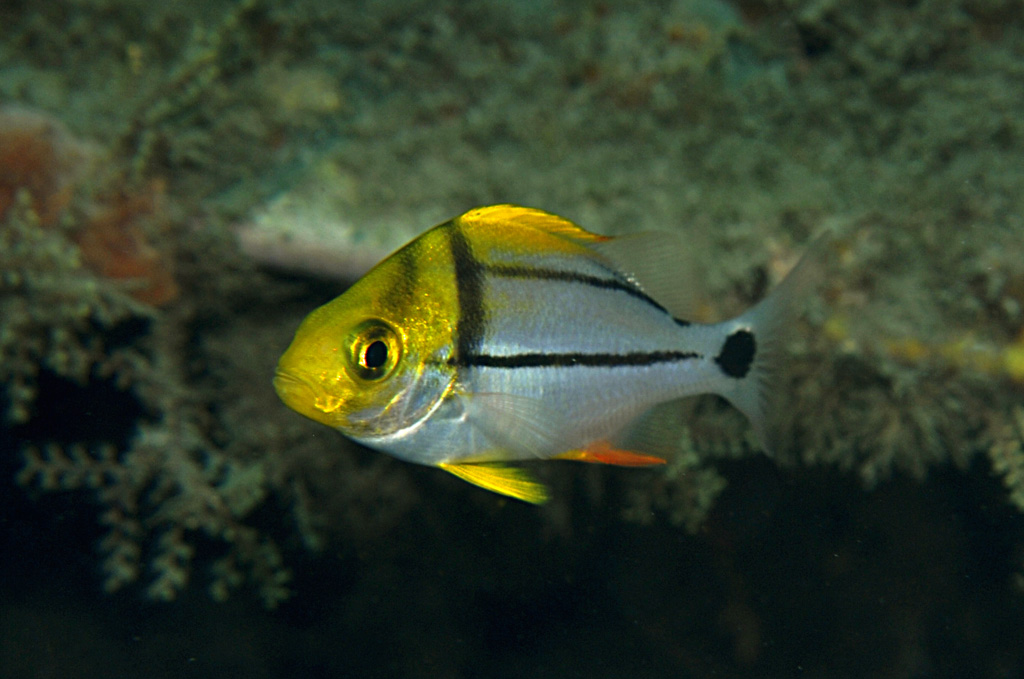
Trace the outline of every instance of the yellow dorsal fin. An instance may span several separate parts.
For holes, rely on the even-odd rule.
[[[542,504],[549,499],[548,490],[544,485],[537,481],[524,469],[497,464],[471,463],[440,463],[440,468],[469,483],[493,492],[534,504]]]
[[[638,453],[631,451],[614,448],[607,442],[599,441],[591,444],[585,449],[570,450],[555,456],[551,459],[570,460],[591,463],[630,467],[653,466],[667,463],[665,459],[655,456]]]
[[[519,225],[538,229],[583,243],[593,243],[602,242],[610,238],[588,232],[567,219],[538,209],[506,204],[475,208],[465,213],[457,219],[467,226],[501,226],[513,221]]]

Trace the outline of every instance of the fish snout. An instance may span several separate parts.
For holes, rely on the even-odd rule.
[[[278,370],[275,374],[273,381],[274,388],[279,397],[289,408],[310,419],[334,427],[340,424],[338,410],[342,404],[340,399],[323,393],[308,381],[289,372]]]
[[[311,403],[314,398],[312,389],[302,380],[286,372],[277,371],[273,379],[273,384],[276,392],[281,400],[292,409],[299,410],[302,403]]]

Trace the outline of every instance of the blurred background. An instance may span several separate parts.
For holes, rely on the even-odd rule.
[[[1024,677],[1024,112],[1024,7],[1016,0],[659,0],[651,2],[216,0],[156,4],[134,0],[6,0],[0,8],[0,675],[6,677],[883,677]],[[743,418],[716,398],[696,398],[666,410],[679,435],[665,468],[626,471],[560,462],[535,465],[555,497],[541,509],[489,494],[433,469],[409,465],[361,448],[282,406],[270,385],[275,364],[302,318],[411,237],[472,207],[499,201],[540,207],[603,234],[672,230],[693,247],[700,322],[730,317],[762,298],[823,228],[841,235],[825,281],[794,333],[789,370],[774,388],[783,443],[773,460],[760,453]]]

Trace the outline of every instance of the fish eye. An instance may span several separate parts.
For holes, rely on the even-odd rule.
[[[365,380],[377,380],[389,374],[397,363],[401,350],[398,335],[389,325],[379,321],[366,321],[355,328],[350,337],[350,362],[356,375]]]
[[[375,340],[364,349],[361,362],[361,366],[367,369],[372,370],[380,368],[384,366],[387,360],[388,350],[387,346],[382,340]]]

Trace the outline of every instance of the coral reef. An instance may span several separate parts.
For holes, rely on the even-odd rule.
[[[60,231],[43,227],[32,207],[30,194],[20,192],[18,201],[7,210],[0,233],[0,256],[2,263],[3,330],[0,334],[0,375],[5,386],[5,415],[8,422],[23,423],[31,417],[31,408],[36,395],[38,373],[47,370],[83,385],[95,374],[108,378],[121,363],[128,366],[136,362],[116,351],[112,352],[92,331],[94,327],[113,330],[135,318],[147,323],[153,312],[107,286],[82,264],[78,249]]]
[[[53,226],[67,207],[76,185],[97,161],[97,151],[74,137],[59,121],[40,112],[17,106],[0,107],[0,217],[4,217],[14,205],[19,191],[26,191],[36,217],[42,226]]]
[[[192,403],[178,365],[168,364],[171,347],[180,341],[180,320],[154,311],[88,268],[73,240],[61,230],[42,227],[27,199],[7,212],[2,231],[3,302],[4,334],[1,348],[8,421],[20,424],[23,432],[45,425],[42,448],[30,447],[18,479],[23,485],[48,490],[89,489],[102,509],[101,521],[110,531],[102,543],[106,587],[110,592],[140,578],[146,568],[153,568],[148,593],[155,598],[173,598],[186,583],[193,549],[184,533],[197,531],[232,544],[230,554],[216,563],[218,592],[245,571],[258,580],[267,603],[274,603],[284,595],[287,576],[276,547],[241,522],[265,496],[261,465],[227,461],[201,433],[199,405]],[[117,409],[140,413],[129,430],[99,422],[84,442],[74,440],[84,413],[65,410],[50,399],[74,403],[68,392],[94,392],[107,383],[115,390],[114,406],[97,403],[91,417],[116,419]],[[65,421],[59,430],[46,421],[57,413]],[[42,382],[48,382],[50,391],[39,392]],[[68,385],[53,387],[54,378]],[[119,447],[118,437],[130,437]]]
[[[99,148],[73,136],[60,121],[41,112],[18,106],[0,107],[0,218],[10,213],[19,195],[23,193],[31,214],[28,218],[36,220],[41,228],[52,229],[62,227],[69,230],[79,248],[83,264],[103,277],[122,281],[126,290],[138,300],[158,307],[177,297],[177,289],[167,257],[150,245],[146,230],[141,223],[149,216],[162,214],[157,205],[161,191],[159,182],[154,182],[148,189],[131,193],[127,187],[115,196],[94,196],[91,202],[76,207],[82,214],[76,219],[67,219],[72,198],[88,176],[98,174],[101,161]]]
[[[1024,410],[1019,406],[1015,406],[1008,417],[1000,417],[991,427],[992,434],[988,444],[988,454],[994,471],[1001,476],[1010,494],[1010,500],[1020,511],[1024,511]]]
[[[873,489],[896,473],[922,478],[947,464],[963,470],[986,458],[1022,511],[1021,350],[1024,324],[1022,122],[1020,10],[1005,2],[869,2],[797,1],[691,2],[560,5],[549,14],[523,5],[383,3],[358,11],[344,3],[221,2],[152,8],[128,0],[31,11],[5,8],[0,95],[24,104],[0,112],[0,192],[3,326],[0,339],[8,427],[27,443],[19,483],[32,490],[88,490],[109,533],[102,545],[108,589],[144,579],[153,598],[173,598],[202,563],[217,599],[247,581],[272,605],[287,594],[286,551],[360,539],[390,530],[418,500],[405,471],[387,460],[366,461],[338,440],[297,422],[275,402],[267,383],[276,354],[301,316],[382,253],[422,228],[476,204],[507,201],[543,206],[605,233],[670,228],[706,241],[703,300],[709,316],[726,317],[757,301],[823,225],[852,234],[795,336],[792,368],[773,396],[784,400],[782,465],[837,467]],[[666,521],[696,531],[727,483],[724,465],[757,453],[739,417],[718,402],[704,399],[681,408],[677,454],[664,471],[621,477],[620,495],[599,479],[575,494],[605,499],[634,522]],[[111,386],[113,404],[134,416],[109,432],[56,435],[41,430],[39,384],[54,379],[80,394]],[[574,469],[545,470],[564,497],[544,514],[548,530],[570,532]],[[287,268],[295,277],[267,274],[258,267]],[[288,520],[267,521],[282,506]]]
[[[394,523],[415,497],[396,476],[381,479],[381,464],[362,467],[345,458],[330,465],[333,488],[347,500],[328,529],[322,515],[323,497],[332,497],[310,471],[318,458],[330,455],[331,442],[296,442],[296,427],[279,427],[274,397],[258,390],[273,362],[281,338],[257,342],[261,332],[234,326],[228,338],[212,328],[204,332],[205,356],[188,358],[197,316],[214,310],[178,303],[160,311],[135,299],[119,278],[88,268],[71,224],[66,230],[42,227],[27,198],[11,208],[3,223],[0,259],[4,272],[2,294],[4,330],[0,347],[8,422],[28,443],[17,480],[22,486],[48,491],[89,491],[101,511],[100,520],[108,532],[101,542],[105,588],[110,592],[142,579],[149,598],[174,599],[190,581],[195,555],[202,544],[211,595],[220,600],[245,583],[257,590],[265,604],[273,607],[288,595],[289,573],[276,540],[255,520],[275,499],[294,507],[294,526],[307,548],[316,549],[339,524],[357,533]],[[379,502],[387,497],[386,511],[371,513],[359,507]],[[219,246],[208,240],[196,248],[208,255]],[[90,403],[87,413],[61,405]],[[58,430],[49,422],[55,416],[67,421]],[[99,421],[82,426],[81,419]]]
[[[194,40],[193,49],[142,92],[120,118],[124,126],[104,142],[82,143],[55,117],[26,107],[0,108],[0,213],[3,327],[0,350],[7,427],[23,444],[24,462],[16,481],[30,490],[84,492],[97,506],[106,534],[99,544],[107,592],[141,580],[150,599],[173,600],[191,580],[197,557],[205,569],[211,595],[220,601],[241,585],[251,586],[269,608],[287,597],[290,577],[276,536],[258,521],[276,502],[293,509],[295,534],[283,541],[316,550],[337,529],[357,536],[391,526],[415,498],[398,473],[384,474],[382,464],[361,465],[346,456],[326,465],[321,458],[335,455],[336,441],[297,442],[296,426],[283,418],[266,381],[287,332],[240,331],[239,318],[223,334],[224,316],[239,313],[230,305],[282,294],[237,257],[232,239],[209,214],[205,226],[195,222],[204,192],[188,193],[196,186],[180,168],[189,161],[201,163],[204,189],[224,187],[210,182],[220,158],[196,155],[198,147],[211,148],[216,136],[182,134],[179,125],[200,97],[212,95],[231,66],[224,37],[235,35],[238,19],[256,3],[240,3]],[[41,31],[51,16],[27,16],[4,46],[7,50]],[[255,164],[224,169],[222,182],[233,182]],[[323,509],[344,497],[327,522]],[[133,50],[132,72],[140,72],[138,50]],[[304,103],[287,100],[288,116]],[[324,478],[311,471],[326,467],[332,472]]]

